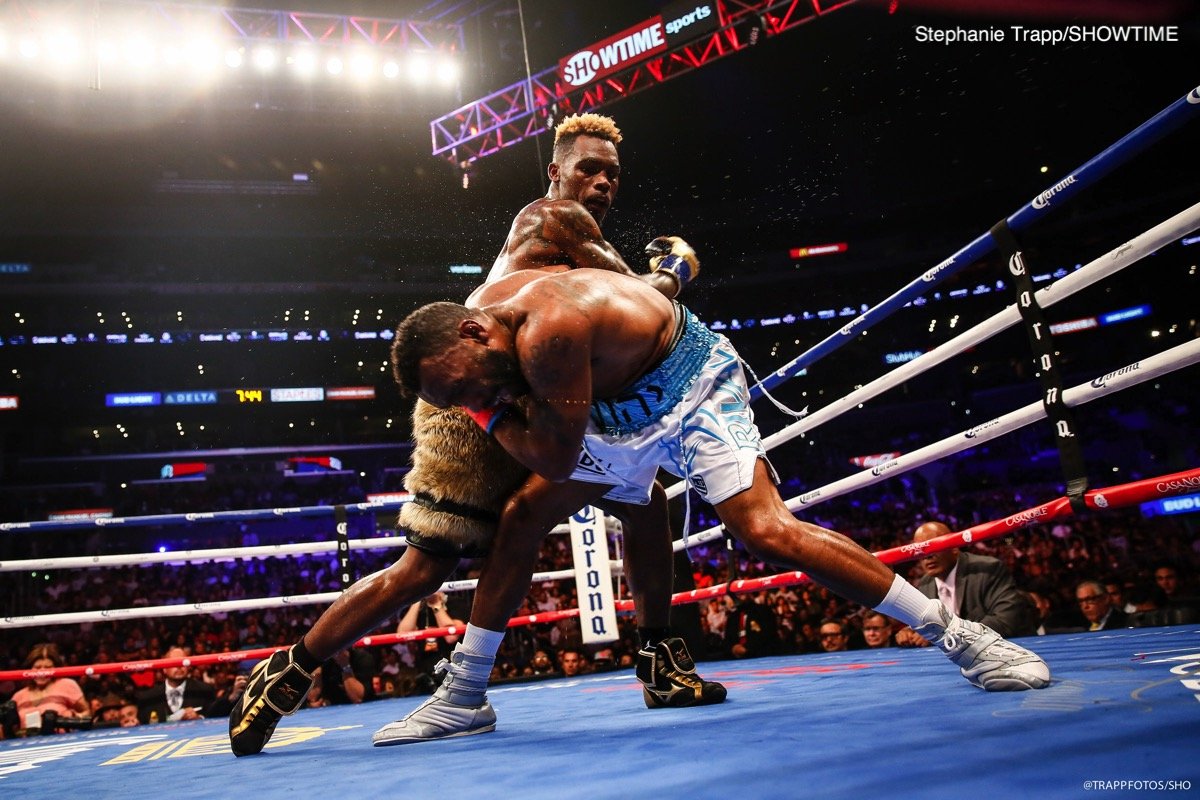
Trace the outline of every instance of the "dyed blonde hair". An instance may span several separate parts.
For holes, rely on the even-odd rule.
[[[592,113],[570,115],[555,127],[554,149],[556,157],[570,148],[575,140],[582,135],[593,136],[610,142],[615,145],[620,144],[623,138],[622,134],[611,117]]]

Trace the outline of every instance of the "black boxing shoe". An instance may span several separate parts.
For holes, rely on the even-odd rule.
[[[643,695],[647,708],[684,707],[722,703],[726,698],[728,692],[722,684],[704,680],[696,672],[694,662],[683,639],[674,636],[651,646],[645,646],[638,652],[635,671],[638,679],[643,685]]]
[[[252,671],[242,697],[232,710],[229,719],[229,735],[231,748],[236,756],[257,754],[265,747],[281,718],[299,709],[314,681],[313,676],[296,664],[290,648],[275,653],[255,666]]]

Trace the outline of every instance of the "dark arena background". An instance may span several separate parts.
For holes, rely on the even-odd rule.
[[[1200,440],[1196,398],[1200,293],[1200,15],[1188,0],[778,0],[697,1],[434,0],[201,3],[134,0],[0,0],[0,793],[57,797],[292,797],[352,790],[372,796],[784,797],[948,797],[1013,791],[1036,798],[1200,793]],[[628,587],[613,564],[620,629],[606,642],[584,641],[567,526],[547,537],[530,594],[501,649],[489,696],[501,720],[491,735],[374,750],[370,731],[407,714],[433,689],[422,656],[447,635],[430,620],[397,634],[404,607],[349,654],[370,702],[304,709],[285,719],[262,757],[234,759],[221,719],[121,725],[121,710],[180,663],[224,697],[261,657],[296,640],[346,585],[395,561],[406,533],[395,524],[409,464],[411,403],[398,394],[387,359],[395,324],[425,302],[463,299],[483,281],[519,209],[546,192],[554,124],[576,111],[612,115],[622,132],[620,193],[602,231],[635,270],[645,272],[648,240],[678,234],[696,248],[703,271],[679,298],[708,326],[726,335],[779,403],[808,413],[798,421],[766,399],[753,406],[786,500],[797,516],[846,533],[917,583],[925,553],[953,547],[998,557],[1039,610],[1037,634],[1019,639],[1049,662],[1054,682],[1039,692],[986,694],[962,681],[935,648],[866,647],[863,610],[802,577],[761,562],[721,534],[713,508],[692,496],[687,540],[676,544],[674,629],[687,639],[703,675],[730,688],[724,705],[649,711],[639,697]],[[90,706],[82,716],[26,719],[13,696],[34,681],[28,654],[49,642]],[[1007,219],[1045,312],[1044,338],[1018,314],[1012,262],[988,230]],[[457,626],[468,620],[477,562],[464,559],[445,596]],[[1084,613],[1093,580],[1121,620],[1095,631]],[[934,519],[956,534],[924,548],[910,545],[914,529]],[[749,603],[765,616],[753,648],[735,630]],[[1049,362],[1066,400],[1042,407]],[[686,517],[679,487],[670,492],[677,540]],[[560,655],[579,649],[584,666],[563,673]],[[843,647],[826,648],[823,627],[845,630]],[[623,550],[619,525],[609,528],[612,558]]]

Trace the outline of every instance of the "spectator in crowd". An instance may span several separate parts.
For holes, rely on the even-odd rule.
[[[1179,592],[1179,580],[1177,568],[1170,564],[1160,564],[1155,567],[1154,574],[1154,578],[1155,582],[1165,595],[1169,603],[1177,599]]]
[[[322,707],[334,705],[359,704],[374,697],[369,695],[369,683],[365,683],[359,678],[351,664],[351,654],[349,650],[343,649],[316,669],[313,674],[314,681],[307,698],[307,706],[312,707]]]
[[[1169,624],[1190,624],[1200,617],[1200,596],[1190,590],[1187,582],[1182,579],[1178,567],[1172,563],[1159,563],[1154,570],[1154,581],[1165,596],[1164,609],[1170,612],[1165,621]]]
[[[1110,576],[1104,580],[1105,589],[1109,597],[1110,603],[1113,607],[1121,609],[1131,614],[1135,610],[1126,602],[1126,587],[1124,581],[1116,576]]]
[[[53,711],[57,716],[69,718],[89,716],[90,706],[80,685],[73,678],[41,676],[31,679],[29,685],[17,691],[13,696],[20,727],[27,729],[41,729],[43,716]],[[66,665],[57,645],[52,643],[40,643],[31,649],[25,661],[26,668],[33,670],[47,670]]]
[[[845,623],[839,620],[826,620],[821,625],[819,632],[819,639],[821,647],[824,652],[838,652],[848,650],[850,638]]]
[[[925,572],[917,587],[927,597],[940,599],[945,606],[962,617],[988,626],[1004,637],[1031,635],[1035,630],[1037,613],[1024,593],[1018,590],[1007,568],[999,559],[979,554],[962,552],[958,547],[926,555],[920,563]],[[943,522],[932,521],[920,525],[913,534],[913,542],[919,544],[952,532]],[[896,644],[903,646],[928,646],[929,642],[907,627],[896,633]]]
[[[704,618],[709,634],[717,640],[723,640],[730,606],[728,596],[723,596],[709,600],[705,613]]]
[[[862,617],[862,629],[863,637],[866,647],[870,649],[883,648],[893,646],[893,623],[887,616],[871,610]]]
[[[1113,607],[1124,611],[1128,615],[1130,624],[1135,623],[1135,615],[1141,615],[1140,620],[1152,619],[1155,617],[1145,616],[1153,612],[1163,612],[1168,606],[1167,596],[1156,583],[1149,581],[1143,581],[1135,584],[1128,592],[1128,601],[1123,605],[1112,603],[1110,593],[1110,603]],[[1141,626],[1142,622],[1137,622],[1136,626]]]
[[[120,727],[137,727],[140,723],[137,704],[131,701],[126,700],[121,707],[119,713],[119,723]]]
[[[533,657],[530,662],[530,675],[533,677],[552,677],[560,674],[556,671],[554,663],[551,660],[547,651],[543,649],[537,649]]]
[[[561,673],[566,677],[575,677],[589,672],[585,654],[578,648],[573,645],[568,645],[560,648],[558,660]]]
[[[1039,636],[1049,634],[1051,625],[1050,621],[1054,612],[1053,602],[1045,592],[1029,591],[1026,593],[1037,612],[1037,624],[1034,633]]]
[[[1122,628],[1127,626],[1127,616],[1122,609],[1112,607],[1109,597],[1103,584],[1094,580],[1087,580],[1078,584],[1075,589],[1075,595],[1080,614],[1084,621],[1083,629],[1093,631]]]
[[[466,623],[459,617],[451,614],[447,605],[447,596],[440,591],[415,603],[411,604],[399,621],[396,632],[403,633],[432,628],[456,627],[460,630],[465,630]],[[421,676],[421,694],[431,694],[437,686],[438,679],[435,675],[435,668],[440,661],[449,658],[460,637],[459,633],[430,638],[414,643],[417,650],[414,666]]]
[[[729,654],[735,658],[753,658],[775,654],[778,650],[779,643],[777,622],[771,608],[759,603],[756,595],[746,594],[742,598],[735,609],[728,616],[725,629],[725,639]]]
[[[143,724],[228,716],[234,703],[242,691],[219,698],[213,686],[191,675],[192,667],[181,665],[163,668],[163,680],[155,683],[149,688],[138,693],[139,721]],[[191,655],[190,648],[172,647],[162,657],[169,659],[186,659]],[[246,679],[242,676],[240,685],[244,688]]]
[[[119,727],[121,723],[121,710],[128,701],[112,692],[110,692],[99,699],[98,707],[93,711],[93,727]]]

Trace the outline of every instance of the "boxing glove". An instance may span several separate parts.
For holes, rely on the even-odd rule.
[[[654,239],[646,246],[645,251],[650,256],[649,263],[652,271],[667,271],[678,279],[681,289],[699,274],[700,266],[698,258],[692,247],[679,236],[662,236]]]

